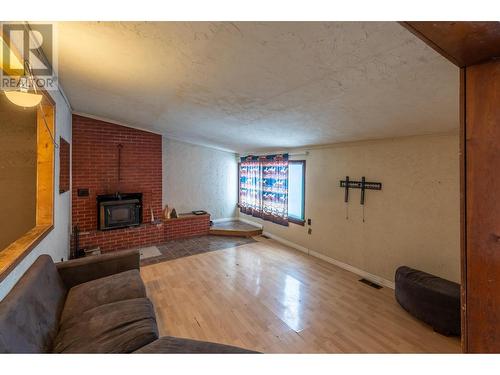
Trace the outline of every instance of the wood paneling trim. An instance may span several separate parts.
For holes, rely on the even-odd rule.
[[[457,59],[447,51],[440,47],[435,41],[431,39],[418,28],[415,24],[415,22],[399,22],[400,24],[413,34],[423,41],[429,46],[456,65],[459,66],[463,66],[463,63]]]
[[[460,158],[460,238],[461,260],[461,342],[462,352],[467,353],[467,318],[466,299],[467,272],[466,233],[466,172],[465,163],[466,159],[465,124],[466,108],[465,104],[466,78],[466,69],[461,67],[460,74],[460,144],[459,148]]]
[[[288,222],[291,223],[302,226],[305,226],[305,220],[301,220],[289,217],[288,218]]]
[[[54,144],[50,133],[54,134],[54,107],[47,105],[43,105],[41,110],[37,110],[37,192],[36,225],[52,225],[53,221],[54,187]]]
[[[459,22],[411,21],[400,22],[400,24],[421,39],[432,48],[458,66],[463,67],[484,62],[496,57],[500,57],[500,22],[493,21],[489,22],[475,22],[463,21]]]
[[[500,353],[500,194],[500,61],[466,67],[465,84],[465,116],[466,168],[465,172],[466,184],[466,255],[466,321],[467,337],[466,348],[469,353]]]
[[[51,225],[37,225],[20,238],[11,244],[6,248],[0,251],[0,282],[4,280],[8,275],[33,249],[54,227]]]

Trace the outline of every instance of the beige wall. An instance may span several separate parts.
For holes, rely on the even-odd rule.
[[[205,210],[211,214],[212,219],[230,218],[236,216],[237,194],[237,163],[235,154],[168,139],[164,137],[162,141],[163,173],[163,205],[167,204],[171,207],[175,207],[178,213],[187,212],[194,210]]]
[[[5,95],[0,94],[0,196],[2,200],[0,212],[0,251],[35,226],[36,212],[36,155],[37,151],[36,140],[36,109],[24,109],[9,102]]]
[[[423,136],[344,144],[310,151],[308,156],[294,158],[306,160],[306,217],[312,219],[312,235],[307,235],[307,227],[291,224],[288,228],[240,214],[240,217],[264,224],[264,230],[294,243],[392,282],[395,269],[401,265],[406,265],[458,282],[460,278],[459,227],[459,138],[457,134]],[[368,181],[379,181],[383,183],[383,191],[366,191],[365,220],[363,224],[359,190],[350,190],[349,221],[345,217],[344,191],[338,184],[348,174],[353,180],[365,175]]]

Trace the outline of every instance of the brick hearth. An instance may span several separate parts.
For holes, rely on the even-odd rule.
[[[81,248],[99,246],[104,252],[162,243],[168,240],[208,234],[210,215],[182,217],[151,225],[151,209],[156,219],[161,218],[162,208],[162,140],[160,135],[81,116],[73,115],[72,167],[72,224],[80,229],[79,244]],[[103,231],[97,230],[97,208],[96,195],[111,194],[117,193],[143,193],[143,214],[141,226]],[[118,144],[122,145],[121,157],[120,180],[118,174]],[[88,189],[88,196],[77,196],[78,189]]]
[[[125,228],[106,231],[100,231],[96,230],[80,233],[80,247],[87,248],[99,246],[103,252],[122,250],[137,247],[160,244],[170,240],[185,238],[203,235],[208,235],[210,226],[210,215],[202,215],[198,216],[190,216],[186,218],[173,219],[167,220],[158,224],[143,224],[138,227]]]

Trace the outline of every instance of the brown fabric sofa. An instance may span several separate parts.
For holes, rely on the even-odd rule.
[[[172,337],[159,337],[153,305],[146,295],[145,287],[139,272],[140,259],[138,251],[124,251],[116,253],[79,259],[55,264],[48,255],[43,255],[38,258],[4,299],[0,303],[0,353],[202,353],[253,353],[245,349],[219,344]]]

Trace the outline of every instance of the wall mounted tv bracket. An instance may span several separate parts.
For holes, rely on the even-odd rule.
[[[349,189],[361,189],[361,194],[360,203],[363,207],[363,222],[365,221],[364,218],[365,190],[369,189],[370,190],[382,190],[382,183],[378,182],[367,182],[364,176],[362,177],[361,181],[351,181],[347,175],[346,179],[340,181],[340,187],[346,188],[345,189],[344,201],[346,205],[346,219],[348,219],[348,215],[347,206],[349,199]]]

